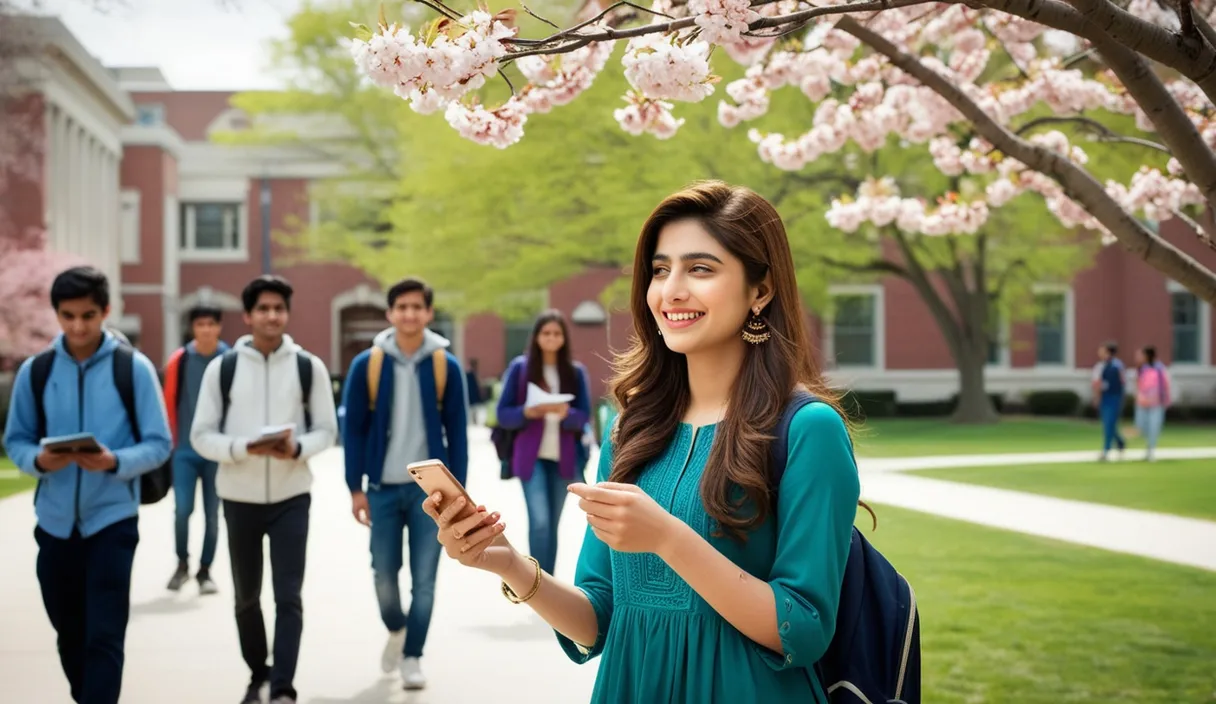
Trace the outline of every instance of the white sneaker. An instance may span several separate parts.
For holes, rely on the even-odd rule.
[[[416,657],[407,657],[402,660],[400,668],[400,672],[404,682],[405,689],[410,690],[416,690],[423,689],[426,684],[426,679],[421,670],[420,665],[420,659]]]
[[[382,654],[382,660],[381,665],[383,673],[390,673],[399,666],[402,656],[403,648],[406,636],[406,629],[390,632],[390,633]]]

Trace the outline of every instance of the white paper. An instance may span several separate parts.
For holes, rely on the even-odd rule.
[[[574,394],[552,393],[542,389],[534,383],[528,383],[527,394],[525,404],[525,408],[530,408],[538,406],[567,403],[571,402],[574,398]]]

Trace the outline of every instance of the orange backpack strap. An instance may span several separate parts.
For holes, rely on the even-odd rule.
[[[384,356],[384,350],[378,346],[373,346],[371,349],[368,363],[367,380],[369,404],[369,410],[374,411],[376,406],[377,396]]]
[[[448,369],[445,349],[441,348],[434,351],[432,355],[433,363],[433,370],[435,381],[437,401],[440,410],[442,411],[443,405],[443,399],[445,394]]]

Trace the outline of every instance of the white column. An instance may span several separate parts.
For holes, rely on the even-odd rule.
[[[53,249],[64,250],[67,242],[66,237],[68,225],[68,207],[71,175],[69,165],[70,147],[68,137],[71,120],[60,107],[56,112],[57,116],[53,137],[53,158],[56,166],[54,179],[50,184],[54,202],[54,213],[49,242]]]

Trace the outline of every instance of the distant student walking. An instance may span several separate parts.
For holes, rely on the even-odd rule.
[[[1125,369],[1123,363],[1117,356],[1117,345],[1113,342],[1109,342],[1098,349],[1099,362],[1094,366],[1092,382],[1097,407],[1103,430],[1103,446],[1099,460],[1106,461],[1112,445],[1116,447],[1121,459],[1126,446],[1126,441],[1120,433],[1118,426],[1123,406],[1125,394]]]
[[[1167,369],[1163,363],[1158,360],[1155,346],[1146,346],[1137,351],[1136,359],[1137,367],[1137,384],[1135,422],[1146,442],[1146,461],[1154,461],[1154,455],[1163,426],[1166,411],[1171,402],[1171,385]]]
[[[179,563],[167,586],[170,591],[178,591],[189,578],[189,522],[195,506],[196,489],[201,486],[204,523],[204,533],[198,571],[196,575],[200,594],[212,594],[219,591],[209,572],[217,549],[219,526],[219,500],[216,488],[218,464],[202,457],[194,449],[189,437],[203,375],[209,363],[229,349],[229,345],[220,340],[222,329],[222,310],[213,307],[199,306],[188,312],[193,340],[173,353],[165,367],[164,397],[175,446],[173,453],[173,487],[175,499],[175,532],[176,552]]]
[[[427,328],[434,318],[434,291],[419,279],[407,278],[391,287],[387,294],[387,317],[392,326],[375,336],[372,348],[359,354],[352,362],[344,388],[346,477],[356,521],[370,526],[370,546],[373,580],[381,617],[389,635],[380,659],[384,673],[399,669],[405,689],[422,689],[427,683],[420,664],[433,612],[436,573],[441,551],[434,522],[421,509],[425,495],[407,471],[407,464],[433,458],[443,461],[459,481],[465,482],[468,464],[467,426],[468,416],[464,374],[448,340]],[[399,580],[407,533],[411,600],[407,614],[403,611]]]
[[[527,353],[514,359],[507,370],[497,408],[498,425],[505,429],[517,431],[510,462],[512,474],[521,480],[529,519],[529,551],[538,561],[542,570],[552,574],[555,567],[559,524],[571,482],[584,480],[583,474],[588,455],[582,436],[590,416],[590,392],[586,368],[574,360],[565,318],[559,311],[551,310],[539,315],[534,325]],[[572,394],[571,402],[525,407],[529,383],[552,393]]]
[[[261,703],[261,689],[268,684],[272,704],[296,704],[294,681],[303,626],[302,590],[309,531],[312,474],[307,460],[333,445],[338,431],[328,370],[322,361],[300,348],[285,331],[290,315],[293,287],[281,277],[266,275],[253,280],[241,293],[250,334],[240,337],[233,348],[208,365],[203,377],[191,432],[191,443],[200,456],[218,463],[217,492],[223,501],[235,598],[235,614],[242,655],[252,674],[242,704]],[[267,635],[261,605],[265,551],[262,543],[268,538],[275,605],[273,665],[268,665]],[[262,432],[287,425],[295,428],[286,438],[268,445],[256,442]]]
[[[47,350],[25,361],[16,374],[3,446],[20,471],[39,480],[35,495],[37,556],[36,570],[46,613],[57,634],[58,653],[74,701],[83,704],[117,704],[123,677],[133,560],[140,537],[138,526],[142,475],[159,467],[171,456],[170,434],[156,370],[145,356],[122,343],[102,327],[111,307],[108,278],[91,266],[65,270],[52,283],[50,297],[62,331]],[[54,454],[40,448],[42,438],[82,433],[91,433],[102,448],[98,453]],[[137,417],[129,417],[120,387],[125,377]],[[4,637],[14,644],[27,636],[11,632]],[[53,701],[50,692],[39,701]]]

